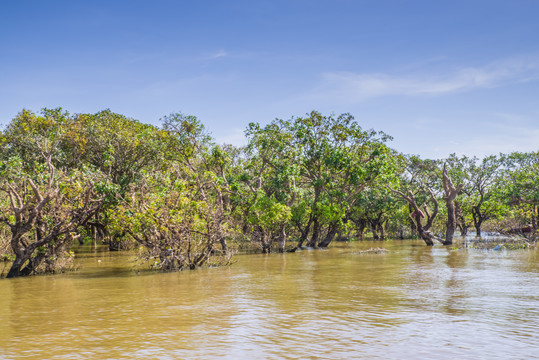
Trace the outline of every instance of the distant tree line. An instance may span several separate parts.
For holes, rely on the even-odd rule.
[[[251,122],[246,130],[247,145],[242,147],[216,144],[196,117],[177,113],[164,117],[158,128],[107,110],[94,114],[70,114],[58,108],[42,110],[39,114],[22,110],[0,134],[0,254],[12,263],[7,276],[13,277],[55,270],[67,256],[72,243],[103,242],[113,250],[141,247],[145,258],[157,269],[178,270],[227,263],[232,253],[239,250],[257,250],[265,253],[291,251],[303,247],[324,248],[336,240],[363,238],[367,232],[376,240],[391,237],[420,237],[428,246],[435,243],[452,244],[456,232],[466,235],[472,228],[479,237],[485,224],[499,231],[525,231],[535,235],[537,228],[539,197],[539,152],[491,155],[482,159],[452,155],[445,159],[433,160],[402,154],[386,145],[391,137],[382,132],[362,129],[350,114],[326,116],[314,111],[303,117],[274,121],[266,125]]]

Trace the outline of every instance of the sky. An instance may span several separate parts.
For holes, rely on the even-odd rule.
[[[107,109],[159,127],[162,116],[177,112],[197,116],[219,143],[245,144],[244,130],[251,121],[266,124],[277,118],[300,117],[316,109],[326,115],[350,113],[363,128],[383,131],[395,139],[388,144],[400,152],[431,158],[443,158],[452,153],[477,157],[503,152],[539,150],[539,0],[366,1],[356,0],[247,0],[146,0],[85,0],[0,0],[0,124],[4,128],[23,108],[38,112],[43,108],[61,107],[71,113],[93,113]]]

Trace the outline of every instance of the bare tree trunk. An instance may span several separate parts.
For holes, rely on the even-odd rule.
[[[287,225],[283,224],[280,229],[279,236],[279,252],[282,253],[285,251],[286,239],[286,230],[285,232],[286,226]]]
[[[445,237],[447,245],[448,244],[452,244],[453,239],[456,228],[456,223],[455,210],[454,205],[452,201],[447,201],[446,199],[446,204],[448,212],[448,220],[446,224],[446,233]]]
[[[412,236],[416,235],[417,229],[415,222],[413,218],[409,218],[410,230],[411,237]],[[409,212],[410,214],[414,212],[414,209],[412,205],[410,204],[408,204]]]
[[[446,245],[444,241],[429,231],[438,212],[438,203],[431,189],[428,189],[430,196],[431,200],[434,205],[434,209],[432,214],[428,213],[426,205],[424,209],[427,216],[427,223],[423,226],[421,222],[421,218],[423,213],[417,204],[414,194],[409,190],[407,195],[401,192],[402,191],[395,190],[388,186],[385,186],[390,190],[401,197],[403,199],[407,201],[413,210],[412,217],[414,221],[419,235],[428,246],[434,246],[434,240],[438,241],[445,245]]]
[[[444,245],[451,245],[453,241],[454,235],[456,228],[456,214],[454,202],[457,196],[461,190],[463,185],[461,184],[455,187],[452,181],[449,177],[447,173],[446,165],[444,163],[443,176],[443,185],[445,194],[444,198],[448,212],[448,218],[447,223],[445,240]]]
[[[431,233],[430,233],[426,231],[421,227],[418,227],[418,233],[419,235],[429,247],[434,245],[434,241],[433,240],[434,238]]]

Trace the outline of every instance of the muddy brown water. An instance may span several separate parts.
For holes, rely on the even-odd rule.
[[[237,255],[233,266],[175,273],[135,272],[132,254],[90,253],[79,256],[80,271],[59,275],[0,280],[0,359],[457,359],[539,359],[539,262],[537,250],[496,251],[478,250],[453,250],[441,246],[427,247],[420,241],[389,241],[381,243],[338,244],[327,250],[265,255]],[[359,252],[371,247],[383,247],[391,251],[385,254],[363,254]]]

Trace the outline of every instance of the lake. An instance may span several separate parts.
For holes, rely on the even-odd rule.
[[[92,252],[79,255],[81,270],[64,274],[0,280],[0,359],[341,359],[524,359],[539,358],[539,267],[538,250],[495,251],[491,250],[454,250],[443,246],[428,247],[421,241],[365,242],[336,244],[328,250],[304,250],[289,254],[237,255],[231,267],[203,269],[173,273],[138,272],[134,269],[133,254],[126,253]],[[372,247],[384,247],[390,252],[381,254],[366,254],[361,251]]]

